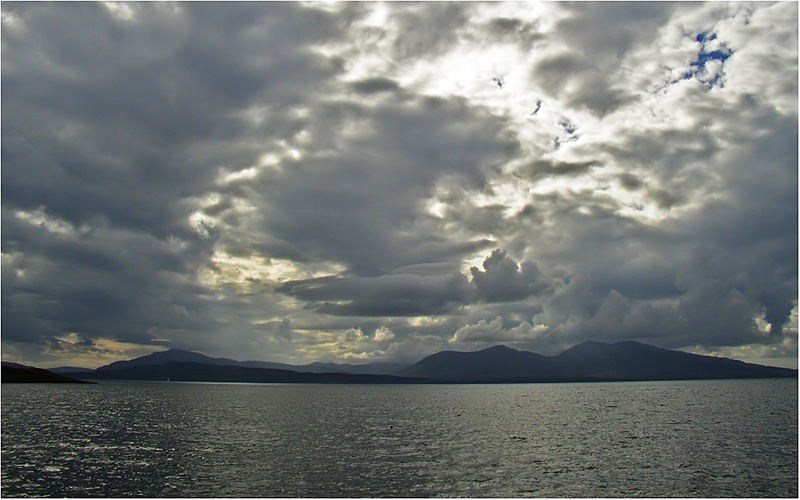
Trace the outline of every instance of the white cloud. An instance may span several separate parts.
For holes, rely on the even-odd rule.
[[[449,340],[450,343],[464,343],[468,344],[477,342],[484,343],[523,342],[534,342],[538,340],[550,330],[548,326],[539,322],[533,326],[528,321],[524,321],[512,328],[504,328],[502,318],[498,316],[490,321],[483,319],[475,323],[466,325],[455,332],[455,333]]]

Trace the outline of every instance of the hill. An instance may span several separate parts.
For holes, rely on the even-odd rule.
[[[98,371],[116,370],[122,368],[170,363],[177,363],[188,362],[204,364],[285,370],[300,372],[317,373],[342,373],[382,375],[391,374],[407,366],[402,364],[382,362],[359,365],[347,364],[323,363],[316,362],[304,365],[294,365],[282,363],[263,361],[239,361],[227,358],[214,358],[199,353],[177,349],[171,349],[164,351],[160,351],[134,359],[116,362],[97,368]],[[68,369],[59,373],[71,373]]]
[[[691,354],[630,341],[616,343],[584,342],[552,357],[500,346],[473,352],[444,351],[431,355],[393,375],[377,373],[347,373],[343,370],[366,370],[389,369],[392,364],[350,365],[315,363],[300,366],[256,361],[242,362],[225,358],[213,358],[198,353],[173,349],[107,365],[91,372],[74,372],[65,375],[82,379],[119,379],[239,382],[308,383],[470,383],[673,380],[741,378],[797,377],[797,370],[763,366],[724,358]]]
[[[2,362],[2,373],[0,379],[3,383],[92,383],[58,374],[43,369],[12,363]]]
[[[235,360],[224,358],[213,358],[199,353],[177,349],[171,349],[164,351],[157,351],[150,354],[129,360],[118,361],[98,368],[94,371],[99,372],[151,365],[157,365],[166,363],[181,362],[187,362],[208,364],[231,365],[239,364],[240,362]]]
[[[61,374],[66,373],[71,373],[90,372],[94,370],[90,368],[79,367],[73,366],[57,366],[59,367],[46,368],[47,370],[52,372]]]
[[[797,370],[757,365],[720,357],[704,356],[666,349],[631,341],[610,344],[597,342],[585,342],[569,349],[556,356],[549,357],[499,346],[476,352],[442,352],[434,354],[399,372],[398,375],[427,378],[439,381],[462,382],[468,381],[483,382],[505,382],[528,381],[532,382],[658,380],[791,377],[797,377]]]
[[[383,375],[337,373],[318,373],[298,372],[287,370],[192,362],[168,362],[159,364],[143,365],[130,365],[99,369],[87,374],[81,374],[83,378],[98,379],[146,380],[228,382],[281,383],[308,383],[383,384],[424,383],[429,381],[423,379]]]
[[[499,381],[519,379],[532,380],[549,380],[552,369],[551,359],[536,353],[515,350],[501,345],[474,352],[443,351],[429,356],[417,363],[405,369],[399,371],[398,375],[459,382],[476,382]]]

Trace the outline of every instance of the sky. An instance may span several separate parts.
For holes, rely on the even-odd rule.
[[[472,351],[499,344],[549,355],[584,341],[636,340],[661,347],[797,368],[798,298],[798,12],[797,2],[717,3],[2,3],[2,359],[41,366],[97,366],[174,347],[238,359],[286,362],[413,362],[440,350]]]

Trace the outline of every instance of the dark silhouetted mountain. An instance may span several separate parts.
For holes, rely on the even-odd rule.
[[[404,364],[385,362],[376,362],[358,365],[354,364],[342,364],[317,362],[301,365],[295,365],[282,363],[261,361],[245,361],[236,363],[237,366],[241,366],[288,370],[300,372],[315,373],[340,373],[363,374],[376,374],[383,375],[394,374],[408,365]]]
[[[115,362],[96,369],[100,371],[136,366],[153,365],[174,362],[190,362],[206,364],[223,365],[296,371],[297,372],[322,373],[387,374],[391,374],[407,366],[401,364],[381,362],[360,365],[325,363],[316,362],[304,365],[294,365],[282,363],[263,361],[241,361],[225,358],[214,358],[198,353],[177,349],[172,349],[165,351],[161,351],[130,360]],[[69,370],[65,370],[59,373],[77,373]]]
[[[232,365],[240,363],[235,360],[223,358],[214,358],[198,353],[177,349],[170,349],[165,351],[157,351],[145,356],[124,361],[119,361],[97,368],[98,372],[123,368],[151,365],[155,365],[174,362],[189,362],[209,364]]]
[[[384,375],[395,374],[399,371],[408,366],[407,364],[394,363],[388,362],[376,362],[364,364],[343,364],[315,362],[310,364],[295,366],[288,368],[297,371],[303,371],[313,373],[340,373],[363,374],[379,374]]]
[[[399,371],[397,375],[418,377],[459,382],[512,380],[520,378],[528,380],[549,379],[552,369],[550,358],[532,352],[520,351],[503,346],[497,346],[475,352],[467,352],[445,351],[434,354],[407,368]]]
[[[2,370],[1,379],[2,383],[94,383],[75,379],[43,369],[7,362],[2,362]]]
[[[245,361],[233,363],[234,366],[241,366],[255,368],[277,369],[279,370],[302,371],[297,368],[300,368],[290,364],[276,362],[260,361],[248,360],[250,361]]]
[[[282,363],[262,361],[245,361],[233,363],[237,366],[288,370],[300,372],[315,373],[340,373],[363,374],[375,374],[384,375],[393,374],[407,366],[407,364],[403,364],[386,362],[376,362],[358,365],[354,364],[342,364],[317,362],[301,365],[295,365]]]
[[[335,373],[304,373],[286,370],[229,365],[191,362],[168,362],[149,365],[129,365],[99,369],[89,374],[83,374],[85,378],[99,379],[146,380],[195,381],[222,382],[292,383],[342,383],[351,384],[368,383],[372,384],[383,383],[424,383],[426,380],[385,375]]]
[[[741,378],[797,377],[797,370],[763,366],[723,358],[690,354],[630,341],[610,344],[589,341],[573,347],[556,356],[549,356],[498,346],[475,352],[444,351],[432,355],[392,375],[385,374],[345,373],[344,370],[365,369],[381,369],[375,365],[343,365],[320,363],[299,366],[257,361],[241,362],[223,358],[212,358],[201,354],[174,349],[104,366],[92,372],[65,373],[69,376],[84,379],[119,379],[242,382],[367,383],[450,383],[543,382],[663,380]],[[381,368],[390,369],[391,364],[384,364]]]
[[[32,367],[13,362],[3,361],[2,366],[17,368],[32,368]]]
[[[757,365],[729,359],[685,353],[630,341],[611,344],[586,342],[569,349],[556,356],[549,357],[499,346],[476,352],[441,352],[427,357],[406,369],[399,371],[398,375],[426,378],[444,382],[506,382],[656,380],[791,377],[797,377],[797,370]]]
[[[48,371],[55,373],[79,373],[92,372],[94,369],[89,368],[70,366],[57,366],[59,367],[47,368]]]
[[[661,348],[633,341],[625,341],[612,344],[593,342],[586,342],[564,351],[554,358],[559,370],[558,374],[563,378],[570,378],[592,380],[670,380],[693,379],[749,378],[788,377],[797,376],[797,370],[765,366],[719,357],[699,355]]]

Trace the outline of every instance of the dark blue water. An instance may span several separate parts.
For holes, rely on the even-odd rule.
[[[2,496],[293,497],[430,497],[609,496],[686,497],[796,497],[798,493],[797,380],[764,380],[656,382],[628,383],[413,386],[271,385],[108,382],[97,385],[2,385]]]

